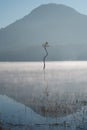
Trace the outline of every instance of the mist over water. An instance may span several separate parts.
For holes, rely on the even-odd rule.
[[[87,104],[87,62],[85,61],[66,61],[62,62],[46,62],[46,68],[44,72],[43,67],[43,63],[41,62],[1,62],[0,65],[0,114],[1,112],[0,120],[7,122],[13,121],[11,122],[12,123],[20,123],[28,125],[32,124],[45,124],[46,122],[50,123],[54,123],[56,122],[56,118],[58,119],[57,123],[61,121],[62,123],[68,119],[69,117],[69,120],[73,120],[71,115],[74,114],[83,109],[83,107],[87,110],[86,108]],[[14,115],[14,117],[12,121],[11,118],[12,120],[12,115]],[[21,123],[17,121],[21,119]],[[6,105],[8,106],[6,109]],[[16,112],[19,111],[19,113]],[[26,122],[25,120],[26,117]]]

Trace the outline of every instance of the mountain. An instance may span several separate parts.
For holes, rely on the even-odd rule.
[[[42,5],[32,11],[32,12],[21,19],[16,21],[5,28],[1,29],[0,32],[0,61],[41,61],[46,52],[44,50],[41,44],[47,41],[48,42],[50,46],[48,49],[49,56],[48,54],[47,60],[87,60],[87,35],[86,37],[87,31],[87,16],[81,14],[72,8],[69,7],[64,5],[56,4],[49,4],[45,5]]]

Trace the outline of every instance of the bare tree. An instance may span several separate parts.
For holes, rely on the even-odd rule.
[[[42,45],[45,50],[46,54],[43,58],[43,62],[44,64],[43,69],[45,69],[45,62],[46,58],[48,55],[47,47],[49,47],[48,42],[43,43]]]

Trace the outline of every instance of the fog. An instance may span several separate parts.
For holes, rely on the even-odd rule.
[[[31,13],[19,20],[18,20],[0,31],[0,61],[42,61],[43,51],[41,44],[47,41],[50,44],[48,60],[52,61],[61,60],[87,60],[87,43],[86,45],[87,38],[86,33],[87,35],[87,16],[83,15],[71,8],[64,5],[52,4],[46,4],[48,5],[43,5],[33,10]]]

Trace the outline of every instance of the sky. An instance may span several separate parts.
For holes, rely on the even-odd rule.
[[[34,9],[39,6],[43,4],[54,3],[67,5],[75,9],[79,12],[83,14],[87,15],[87,0],[0,0],[0,28],[3,28],[7,26],[12,23],[28,14]]]

